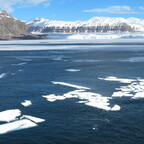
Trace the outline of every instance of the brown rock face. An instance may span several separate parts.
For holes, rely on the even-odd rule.
[[[39,37],[32,34],[27,31],[27,27],[25,23],[21,22],[21,21],[16,19],[11,16],[6,12],[4,11],[0,11],[0,40],[4,40],[19,39],[34,39],[39,38]]]

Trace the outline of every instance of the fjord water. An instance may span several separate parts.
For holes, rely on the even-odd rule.
[[[88,91],[101,94],[101,95],[110,97],[117,87],[128,85],[123,83],[108,81],[103,81],[97,78],[112,76],[130,79],[144,78],[144,51],[143,47],[123,49],[121,45],[117,45],[115,49],[111,49],[110,47],[103,49],[89,49],[88,44],[85,49],[71,50],[54,50],[32,51],[0,51],[0,74],[6,74],[0,78],[0,111],[11,109],[20,109],[23,114],[39,117],[45,119],[46,121],[33,128],[8,133],[4,135],[0,135],[0,144],[77,144],[129,144],[144,144],[144,99],[132,99],[128,97],[118,98],[114,98],[110,101],[111,105],[117,104],[121,106],[121,111],[108,111],[84,105],[83,103],[76,103],[79,101],[76,98],[63,100],[53,102],[49,102],[41,96],[51,94],[62,95],[70,91],[75,90],[75,88],[59,85],[54,85],[52,81],[64,82],[77,85],[92,88]],[[21,102],[25,100],[32,100],[32,105],[28,107],[21,106]],[[78,69],[78,71],[68,71],[68,69]]]

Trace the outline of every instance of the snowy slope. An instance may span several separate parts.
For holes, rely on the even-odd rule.
[[[128,21],[126,19],[122,18],[118,18],[102,17],[95,17],[87,21],[76,21],[72,22],[64,21],[57,21],[53,20],[55,21],[45,19],[43,18],[37,18],[27,23],[27,25],[30,25],[44,27],[54,27],[52,26],[59,27],[73,27],[88,26],[104,26],[108,25],[113,26],[117,25],[121,23],[128,23]]]
[[[66,32],[70,33],[74,32],[75,33],[84,33],[89,32],[87,33],[94,32],[135,32],[144,31],[144,20],[135,18],[130,18],[126,19],[121,17],[94,17],[86,21],[76,21],[72,22],[68,21],[61,21],[49,20],[42,18],[37,18],[27,23],[27,24],[29,27],[29,31],[34,32],[62,32],[66,33]]]
[[[142,31],[143,33],[144,29],[144,20],[142,19],[140,19],[132,17],[127,19],[129,23],[130,26],[137,31]]]

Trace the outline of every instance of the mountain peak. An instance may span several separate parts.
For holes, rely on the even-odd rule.
[[[5,11],[1,10],[0,11],[0,24],[1,22],[0,29],[0,40],[7,39],[25,39],[29,37],[30,38],[34,38],[36,37],[27,31],[27,27],[25,23],[21,22],[21,21],[14,18]]]
[[[0,10],[0,14],[9,14],[4,10]]]
[[[14,18],[9,14],[5,11],[4,10],[0,10],[0,19],[3,19],[12,18],[16,20],[18,19]]]

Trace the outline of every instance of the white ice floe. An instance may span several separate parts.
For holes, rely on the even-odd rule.
[[[116,90],[121,90],[123,92],[131,92],[132,91],[131,87],[125,86],[123,86],[120,88]]]
[[[0,134],[4,134],[10,132],[24,129],[33,127],[37,126],[37,123],[40,123],[46,121],[43,119],[27,115],[21,115],[21,111],[19,109],[16,109],[12,110],[8,110],[0,112],[0,121],[3,121],[8,123],[2,124],[0,126]]]
[[[79,69],[67,69],[64,71],[73,72],[79,72],[81,70]]]
[[[111,110],[111,106],[110,108],[109,103],[97,102],[89,101],[91,102],[84,103],[89,106],[94,107],[101,109],[108,110],[108,111]]]
[[[119,78],[112,76],[108,76],[110,77],[103,78],[99,78],[100,80],[111,81],[116,81],[122,83],[130,83],[136,80],[132,79],[129,79]]]
[[[113,105],[115,106],[111,108],[111,111],[118,111],[122,108],[118,105]]]
[[[79,101],[76,103],[87,103],[87,101]]]
[[[124,96],[124,95],[122,91],[117,91],[119,92],[114,92],[112,95],[112,97],[120,97]]]
[[[144,85],[144,79],[142,79],[138,78],[138,81],[140,81],[141,85]]]
[[[56,96],[55,94],[51,94],[49,95],[41,96],[47,99],[47,101],[52,102],[56,101],[57,100],[63,100],[67,98],[63,95],[64,96],[58,96],[60,95]]]
[[[6,73],[2,73],[1,75],[0,73],[0,79],[4,78],[7,74]]]
[[[45,96],[41,96],[47,99],[48,101],[53,102],[57,100],[62,100],[72,98],[76,98],[80,100],[81,101],[76,102],[78,103],[82,103],[89,106],[94,107],[105,110],[111,110],[110,104],[109,101],[111,98],[109,97],[105,97],[99,94],[90,92],[86,92],[85,90],[73,90],[75,91],[71,91],[62,95],[63,96],[57,96],[54,94],[47,95]]]
[[[26,119],[21,119],[23,120],[20,120],[8,123],[0,125],[0,134],[5,134],[10,132],[24,129],[31,128],[36,126],[38,125],[30,120]]]
[[[87,89],[87,90],[91,88],[80,86],[78,86],[76,85],[63,82],[56,82],[52,81],[53,84],[57,84],[65,86],[72,87],[78,89]]]
[[[9,122],[17,119],[17,117],[21,116],[21,111],[18,109],[14,109],[12,110],[8,110],[0,112],[0,121],[5,121]]]
[[[133,99],[135,99],[144,98],[144,90],[143,92],[139,92],[135,94],[132,98]]]
[[[134,95],[128,92],[118,91],[116,93],[115,91],[112,95],[112,97],[122,97],[124,96],[127,97],[125,96],[130,97]]]
[[[62,82],[51,82],[54,84],[59,84],[61,85],[73,87],[77,89],[78,90],[71,91],[62,95],[63,96],[57,96],[53,94],[52,95],[44,96],[42,96],[48,99],[46,100],[53,102],[57,100],[62,100],[70,98],[76,98],[80,100],[76,103],[84,104],[89,106],[94,107],[105,110],[112,111],[117,111],[121,109],[122,108],[118,105],[114,105],[112,108],[110,105],[110,101],[112,98],[121,97],[129,97],[134,99],[143,98],[144,98],[144,79],[139,78],[135,79],[131,79],[119,78],[111,76],[110,77],[104,78],[100,78],[98,79],[109,81],[113,81],[122,83],[126,83],[129,85],[125,86],[121,86],[118,88],[115,89],[118,91],[113,92],[112,96],[110,97],[106,97],[101,95],[97,93],[87,92],[86,90],[90,89],[88,88],[87,88],[79,86],[66,83]]]
[[[67,98],[64,96],[57,96],[58,97],[55,99],[59,100],[63,100]]]
[[[28,119],[36,123],[40,123],[45,121],[45,119],[38,118],[33,116],[25,115],[24,114],[21,118],[21,119],[24,118]]]
[[[23,106],[27,107],[33,104],[32,103],[30,100],[26,100],[20,104],[24,105]]]
[[[52,102],[56,101],[58,99],[55,97],[58,97],[54,94],[49,94],[51,95],[47,95],[41,96],[47,99],[47,101]]]
[[[117,88],[115,89],[120,91],[113,92],[112,97],[132,97],[130,98],[135,99],[144,98],[144,79],[136,78],[138,79],[127,81],[128,82],[132,81],[131,82],[129,85],[125,86],[121,86],[120,88]],[[115,79],[115,76],[114,78],[112,77],[109,78],[108,76],[107,80],[111,79]]]

